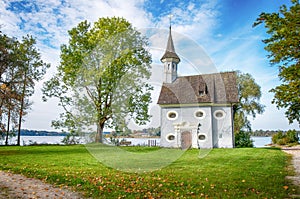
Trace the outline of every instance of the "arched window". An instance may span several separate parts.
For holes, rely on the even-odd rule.
[[[176,63],[173,63],[172,70],[175,72],[177,70]]]

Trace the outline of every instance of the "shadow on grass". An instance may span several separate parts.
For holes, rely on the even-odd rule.
[[[126,172],[140,173],[145,172],[149,172],[160,169],[169,165],[173,162],[180,158],[186,150],[165,148],[148,148],[142,147],[144,148],[134,147],[120,147],[112,146],[101,144],[89,144],[85,145],[87,149],[91,154],[95,158],[100,162],[108,167],[112,168]]]

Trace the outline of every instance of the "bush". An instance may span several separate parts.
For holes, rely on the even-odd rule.
[[[251,140],[250,134],[249,132],[241,131],[235,134],[235,147],[238,148],[249,147],[253,147],[253,140]]]
[[[288,130],[286,134],[287,140],[287,142],[290,143],[298,143],[299,142],[299,138],[298,138],[296,130],[289,130],[289,132]]]
[[[279,132],[273,135],[272,138],[272,142],[273,144],[277,144],[279,142],[283,142],[279,140],[282,140],[284,138],[283,133],[284,132],[280,131]]]
[[[283,145],[298,144],[299,140],[299,138],[298,138],[296,130],[288,130],[284,135],[282,131],[281,133],[281,131],[277,133],[272,136],[272,143],[274,144]]]

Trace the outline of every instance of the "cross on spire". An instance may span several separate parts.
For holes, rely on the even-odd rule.
[[[171,14],[168,15],[170,27],[171,29],[171,23],[173,15]]]

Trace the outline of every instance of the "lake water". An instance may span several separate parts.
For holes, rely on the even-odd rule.
[[[64,139],[64,136],[21,136],[20,139],[20,143],[22,146],[27,145],[34,144],[32,143],[43,144],[62,144],[62,140]],[[17,137],[12,137],[14,138],[9,139],[9,144],[16,144],[17,142]],[[4,144],[5,142],[4,140],[0,140],[0,144]]]
[[[251,138],[254,142],[253,141],[254,147],[259,148],[264,147],[268,147],[264,145],[271,144],[272,140],[272,137],[260,137],[252,136]]]
[[[63,141],[64,136],[21,136],[21,145],[28,145],[33,143],[42,144],[62,144],[62,139]],[[154,145],[159,146],[160,140],[159,138],[125,138],[125,140],[131,142],[131,145],[133,145],[148,146],[150,143],[153,147]],[[267,147],[264,145],[270,144],[271,142],[271,137],[254,137],[254,136],[250,138],[253,140],[254,147],[260,148],[261,147]],[[9,141],[10,144],[16,143],[16,137],[15,137],[11,139]],[[0,145],[4,145],[5,141],[4,140],[0,140]],[[84,140],[81,140],[81,143],[84,143]]]

